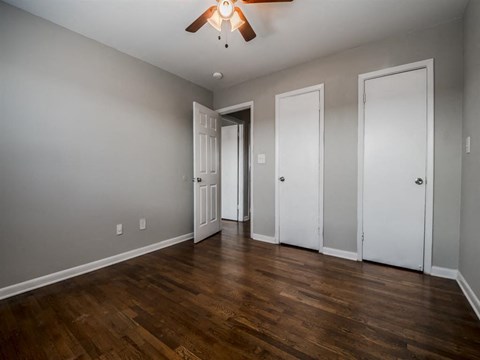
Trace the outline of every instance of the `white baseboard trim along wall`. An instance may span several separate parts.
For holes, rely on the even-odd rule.
[[[457,280],[458,274],[458,270],[456,269],[444,268],[442,267],[432,266],[431,274],[430,275],[438,277],[450,279]]]
[[[458,274],[457,281],[464,294],[475,312],[478,318],[480,319],[480,301],[479,299],[473,291],[463,276],[459,271]]]
[[[357,253],[356,252],[352,252],[325,247],[323,247],[323,254],[326,255],[337,257],[349,260],[356,261],[357,261],[358,257]]]
[[[193,233],[190,233],[174,238],[162,241],[157,243],[99,260],[61,271],[13,285],[0,289],[0,300],[10,297],[45,286],[99,269],[136,257],[168,247],[179,243],[193,239]]]
[[[264,242],[274,244],[278,244],[277,239],[276,241],[275,237],[268,236],[257,234],[252,233],[251,236],[251,238],[255,240]]]

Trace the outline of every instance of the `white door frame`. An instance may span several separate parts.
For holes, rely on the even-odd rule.
[[[221,115],[227,115],[231,113],[240,111],[250,109],[250,132],[249,147],[250,151],[249,157],[250,175],[250,179],[249,183],[250,191],[250,237],[253,233],[254,215],[254,199],[253,182],[254,176],[253,151],[254,137],[253,139],[254,119],[254,101],[251,101],[243,103],[223,108],[216,110],[215,111]]]
[[[300,89],[276,95],[275,100],[275,184],[275,241],[278,245],[280,243],[279,232],[280,225],[279,212],[279,188],[278,184],[279,172],[279,136],[278,132],[279,124],[279,101],[283,98],[319,91],[320,95],[319,124],[320,139],[319,158],[320,162],[319,167],[319,204],[321,211],[319,222],[319,252],[323,254],[324,236],[324,170],[325,163],[324,159],[325,155],[324,116],[324,83]]]
[[[434,120],[435,116],[434,111],[434,59],[426,60],[381,70],[359,75],[358,82],[358,191],[357,214],[357,247],[358,261],[363,261],[363,188],[364,166],[364,139],[365,117],[365,104],[364,100],[365,88],[365,81],[381,77],[422,69],[426,69],[427,73],[427,160],[426,193],[425,226],[424,257],[424,273],[430,274],[432,267],[433,237],[433,213],[434,179]]]

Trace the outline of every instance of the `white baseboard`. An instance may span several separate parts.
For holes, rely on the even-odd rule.
[[[430,275],[443,278],[456,280],[458,276],[458,270],[456,269],[445,268],[441,267],[433,266],[432,267]]]
[[[462,274],[458,271],[458,274],[457,281],[464,294],[475,312],[478,318],[480,319],[480,300],[471,288]]]
[[[190,233],[174,238],[162,241],[157,243],[99,260],[71,268],[13,285],[0,289],[0,300],[10,297],[45,286],[99,269],[136,257],[167,247],[189,240],[193,239],[193,233]]]
[[[349,260],[356,261],[357,261],[358,257],[357,253],[355,252],[350,252],[331,248],[325,247],[323,247],[323,254],[326,255],[332,256]]]
[[[251,238],[255,240],[264,242],[274,244],[278,244],[278,243],[275,238],[276,237],[272,237],[258,234],[251,233]]]

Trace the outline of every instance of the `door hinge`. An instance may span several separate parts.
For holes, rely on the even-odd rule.
[[[362,242],[364,242],[365,237],[363,231],[362,234]]]
[[[364,92],[363,97],[363,101],[365,105],[366,102],[366,92]]]

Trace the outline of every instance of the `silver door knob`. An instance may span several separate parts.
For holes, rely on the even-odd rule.
[[[285,180],[285,176],[284,178],[283,176],[278,179],[282,182],[286,181]]]
[[[421,178],[417,178],[415,181],[416,184],[418,185],[422,185],[424,184],[424,180]]]
[[[193,182],[196,182],[201,183],[202,182],[202,178],[198,177],[199,178],[193,178]]]

